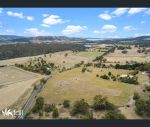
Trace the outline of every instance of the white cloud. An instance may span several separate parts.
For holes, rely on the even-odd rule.
[[[102,33],[98,30],[94,30],[93,33],[97,34]]]
[[[54,25],[64,23],[70,21],[68,20],[64,20],[59,17],[61,16],[55,15],[49,15],[49,16],[45,14],[42,16],[47,16],[45,17],[47,18],[43,19],[42,24],[45,24],[45,26],[48,25]]]
[[[62,34],[67,34],[68,35],[76,33],[78,33],[87,29],[87,26],[82,26],[78,25],[74,26],[76,25],[68,25],[62,32]]]
[[[50,35],[50,33],[43,30],[39,30],[38,28],[27,28],[29,29],[25,29],[24,33],[29,35],[38,36],[45,36]]]
[[[34,17],[30,16],[26,16],[22,13],[15,12],[9,11],[8,10],[7,15],[20,18],[21,19],[26,19],[30,21],[33,21],[34,19]]]
[[[128,12],[129,15],[131,15],[139,13],[146,10],[148,8],[131,8]]]
[[[2,13],[3,9],[4,8],[0,8],[0,15]]]
[[[46,24],[41,24],[42,28],[43,27],[49,28],[50,26]]]
[[[34,17],[30,16],[26,16],[26,19],[30,21],[34,20]]]
[[[111,33],[116,32],[117,28],[115,25],[106,24],[108,25],[104,25],[101,29],[101,33]]]
[[[139,23],[144,24],[146,23],[146,21],[142,21]]]
[[[24,18],[23,13],[14,12],[10,11],[9,11],[6,13],[10,16],[18,17],[19,18],[23,19]]]
[[[124,28],[123,29],[127,31],[131,31],[136,30],[133,26],[124,26]]]
[[[48,14],[42,14],[43,17],[48,17],[50,15]]]
[[[98,17],[104,20],[110,20],[112,18],[111,15],[110,15],[106,13],[102,13],[104,14],[100,14]]]
[[[124,14],[128,11],[128,8],[117,8],[116,10],[111,13],[115,16],[120,16]]]

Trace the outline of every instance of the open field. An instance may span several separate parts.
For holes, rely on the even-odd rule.
[[[83,68],[78,68],[65,72],[61,73],[52,77],[53,78],[49,79],[40,95],[41,96],[43,96],[47,104],[48,103],[53,103],[58,104],[63,102],[63,100],[67,99],[73,102],[82,98],[86,99],[89,103],[92,103],[93,97],[96,95],[100,94],[104,96],[107,96],[110,101],[115,104],[119,106],[121,106],[127,103],[129,98],[133,93],[137,86],[135,85],[128,84],[115,81],[106,80],[96,77],[96,74],[102,75],[103,74],[108,74],[109,70],[110,71],[115,75],[120,74],[126,74],[130,72],[131,71],[125,70],[105,69],[92,69],[92,72],[88,72],[82,73],[81,70]],[[140,74],[139,73],[139,78],[143,78],[144,77]]]
[[[114,53],[110,53],[104,57],[108,60],[106,61],[111,63],[115,62],[126,63],[126,61],[132,61],[143,62],[148,61],[146,62],[150,61],[150,54],[138,53],[137,52],[138,48],[137,48],[133,46],[132,47],[131,45],[132,49],[127,49],[128,52],[125,54],[121,53],[122,51],[123,50],[118,50],[116,49]]]
[[[33,84],[37,81],[41,79],[43,76],[29,72],[23,70],[15,67],[13,66],[7,66],[5,67],[1,67],[0,70],[0,87],[1,85],[0,92],[0,102],[1,100],[0,106],[0,110],[9,106],[10,106],[16,102],[28,89],[33,88]]]
[[[79,52],[79,55],[84,57],[93,58],[94,60],[95,57],[103,55],[104,52],[92,51],[82,51],[84,52]]]

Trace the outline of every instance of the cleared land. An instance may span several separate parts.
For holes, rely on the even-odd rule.
[[[0,67],[0,87],[1,85],[0,92],[0,102],[1,100],[0,106],[0,110],[2,110],[2,109],[12,105],[13,104],[25,93],[28,89],[33,88],[33,84],[37,81],[41,79],[43,76],[29,72],[23,70],[15,67],[13,66],[8,66],[4,67]]]
[[[92,103],[93,97],[96,95],[100,94],[108,97],[108,101],[109,100],[113,103],[119,106],[121,106],[127,103],[130,96],[132,96],[134,91],[137,86],[116,81],[105,80],[100,78],[96,77],[96,73],[97,74],[101,75],[106,74],[110,71],[115,75],[119,74],[126,74],[130,72],[131,71],[125,70],[105,69],[97,69],[91,68],[93,72],[88,72],[82,73],[81,70],[83,68],[78,68],[58,74],[49,79],[42,91],[40,95],[41,96],[43,96],[46,102],[51,104],[53,103],[58,104],[63,102],[63,100],[67,99],[73,102],[76,100],[82,99],[82,98],[86,99],[89,103]],[[144,76],[141,74],[138,75],[140,83],[143,80],[141,80]]]
[[[133,46],[132,47],[131,45],[132,49],[127,49],[128,52],[126,54],[120,53],[124,50],[117,50],[117,49],[113,52],[115,53],[110,53],[104,57],[107,59],[107,62],[112,63],[118,62],[122,63],[126,63],[126,61],[130,62],[130,61],[145,62],[145,61],[149,62],[150,60],[150,54],[138,53],[137,50],[139,49]]]

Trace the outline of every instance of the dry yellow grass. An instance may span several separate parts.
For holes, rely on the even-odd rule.
[[[119,106],[126,104],[128,102],[128,98],[132,95],[136,86],[134,85],[123,83],[117,81],[113,81],[101,79],[96,77],[96,74],[102,75],[103,74],[108,74],[109,70],[110,71],[115,75],[120,74],[125,74],[130,72],[126,70],[105,69],[93,69],[93,72],[88,72],[82,73],[81,70],[83,68],[78,68],[69,71],[58,74],[54,76],[50,79],[48,81],[40,94],[40,96],[43,96],[47,104],[48,103],[54,103],[56,104],[61,103],[64,101],[62,100],[68,99],[72,101],[73,102],[82,98],[86,99],[89,103],[92,103],[93,99],[94,96],[100,94],[108,97],[108,100],[115,104]]]
[[[33,88],[33,86],[32,86],[35,82],[43,77],[43,76],[22,70],[12,66],[10,67],[4,67],[0,68],[0,74],[1,72],[0,81],[0,86],[4,86],[0,89],[0,110],[2,110],[4,108],[8,107],[18,100],[29,88]]]

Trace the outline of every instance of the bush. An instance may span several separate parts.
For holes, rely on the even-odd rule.
[[[109,72],[108,75],[111,76],[111,72]]]
[[[43,109],[44,102],[44,98],[42,97],[38,97],[36,100],[36,102],[32,110],[33,113],[37,113],[38,112],[42,109]]]
[[[64,100],[63,104],[64,108],[66,108],[70,107],[70,101],[68,100]]]
[[[86,68],[84,66],[82,69],[82,72],[85,72],[86,70]]]
[[[150,86],[146,86],[145,89],[150,92]]]
[[[96,77],[99,77],[99,74],[97,74]]]
[[[94,97],[94,101],[93,108],[96,110],[114,110],[115,109],[115,105],[111,104],[113,103],[108,102],[106,97],[104,97],[101,95],[97,95]]]
[[[138,115],[143,115],[145,111],[145,101],[141,99],[137,100],[135,104],[136,108],[135,110]]]
[[[89,111],[89,106],[87,102],[86,103],[84,99],[83,99],[79,101],[76,101],[71,112],[71,116],[72,114],[73,116],[77,114],[84,114],[84,115],[88,113]]]
[[[44,106],[44,110],[45,112],[49,112],[54,111],[52,110],[56,107],[55,106],[54,104],[47,104]]]
[[[124,115],[120,113],[118,113],[115,111],[111,111],[107,113],[106,113],[104,117],[102,118],[105,119],[126,119]]]
[[[137,86],[138,82],[137,77],[135,77],[135,76],[131,78],[132,77],[127,76],[127,77],[120,78],[120,81],[126,83],[132,84],[136,84]]]
[[[39,111],[39,116],[43,116],[43,112],[41,111]]]
[[[141,99],[140,98],[140,97],[138,93],[136,92],[135,91],[133,98],[135,100]]]
[[[99,77],[103,79],[109,80],[109,77],[107,75],[103,75]]]
[[[90,112],[86,114],[81,116],[81,119],[89,119],[87,120],[93,119],[93,114],[94,113]]]
[[[59,115],[58,109],[56,107],[55,109],[54,107],[53,112],[52,114],[53,118],[57,118]]]
[[[150,117],[150,99],[148,100],[144,100],[141,99],[137,100],[135,104],[136,108],[135,110],[138,115],[143,115],[144,117],[144,115],[148,117]]]

